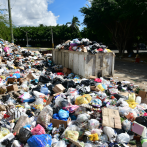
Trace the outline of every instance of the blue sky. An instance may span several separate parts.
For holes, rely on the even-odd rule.
[[[12,19],[12,23],[16,26],[38,26],[41,24],[43,24],[47,26],[56,26],[57,24],[62,25],[72,21],[73,16],[75,16],[79,18],[80,23],[82,23],[84,18],[83,14],[79,12],[80,8],[81,8],[87,5],[86,4],[90,5],[88,1],[89,0],[11,0],[11,7]],[[6,0],[0,0],[0,9],[8,9],[8,1]],[[85,26],[83,26],[81,25],[80,30]]]
[[[80,23],[82,23],[84,18],[83,14],[80,11],[79,13],[80,7],[81,9],[84,5],[85,7],[87,2],[88,4],[87,0],[54,0],[54,2],[48,5],[48,11],[52,11],[52,14],[53,12],[55,16],[59,15],[59,17],[57,21],[57,24],[66,24],[67,22],[71,22],[71,21],[73,17],[73,16],[77,16],[79,19]],[[81,27],[83,27],[82,25]]]

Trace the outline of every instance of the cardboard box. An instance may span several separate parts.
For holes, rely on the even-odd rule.
[[[103,108],[102,111],[102,126],[109,126],[109,127],[121,129],[122,128],[121,124],[121,120],[119,115],[119,111],[117,110],[107,108]]]
[[[56,93],[63,92],[65,89],[66,88],[62,86],[64,85],[58,84],[53,88],[53,91]]]
[[[90,86],[91,91],[99,91],[97,92],[101,91],[95,86]]]
[[[72,139],[68,138],[69,141],[73,143],[72,144],[76,145],[78,147],[82,147],[84,146],[80,145],[80,143]]]
[[[141,103],[146,103],[147,105],[147,92],[143,91],[140,90],[138,95],[136,96],[140,96],[142,99],[141,98]]]
[[[46,105],[49,105],[54,97],[55,96],[50,96],[46,103]]]
[[[7,86],[7,92],[14,91],[18,91],[18,89],[17,84],[13,84],[15,85]]]
[[[21,85],[24,81],[28,81],[30,79],[26,78],[20,78],[19,81],[19,85]]]
[[[67,126],[71,120],[69,117],[67,121],[66,121],[54,119],[53,118],[49,121],[53,124],[53,127],[57,127],[58,128],[60,124],[64,124],[65,128],[67,128]]]
[[[98,77],[95,76],[91,76],[88,78],[94,80]]]
[[[68,75],[73,71],[71,69],[64,67],[62,71],[64,74]]]
[[[27,76],[27,78],[32,80],[36,78],[31,74],[33,73],[29,73]]]
[[[0,94],[5,94],[7,90],[1,87],[0,88]]]
[[[6,84],[7,86],[9,83],[12,84],[16,82],[17,84],[17,79],[15,78],[8,78]]]
[[[87,50],[85,46],[82,50],[83,52],[87,52]]]

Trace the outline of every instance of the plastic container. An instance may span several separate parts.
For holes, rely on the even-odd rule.
[[[142,97],[138,96],[136,98],[136,103],[140,104],[141,102],[141,98]]]
[[[47,85],[45,85],[41,87],[40,92],[46,95],[48,95],[49,94],[48,89],[46,86]]]

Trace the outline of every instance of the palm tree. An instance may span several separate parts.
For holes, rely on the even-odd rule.
[[[73,16],[72,22],[67,22],[66,25],[68,24],[72,24],[70,26],[72,30],[72,33],[74,29],[79,31],[80,22],[77,17],[75,17]]]

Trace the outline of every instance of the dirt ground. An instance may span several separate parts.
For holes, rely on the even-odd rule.
[[[115,73],[113,79],[116,79],[122,81],[122,80],[129,81],[132,83],[134,83],[134,85],[138,85],[141,89],[145,89],[147,92],[147,64],[143,63],[135,63],[130,61],[126,61],[122,59],[116,59],[115,62]]]

